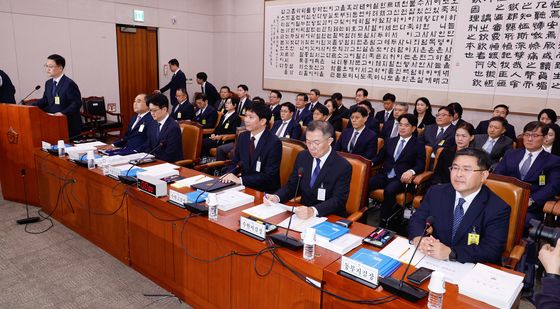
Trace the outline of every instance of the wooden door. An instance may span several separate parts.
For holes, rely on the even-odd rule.
[[[157,51],[157,28],[116,25],[119,75],[120,105],[120,111],[122,115],[124,126],[128,125],[130,119],[133,114],[133,102],[136,95],[140,93],[144,93],[151,94],[152,90],[159,89],[158,74]]]

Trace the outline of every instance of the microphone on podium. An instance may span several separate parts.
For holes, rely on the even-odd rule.
[[[288,233],[290,229],[292,218],[295,214],[293,214],[294,210],[294,205],[291,210],[292,214],[290,217],[287,229],[285,234],[275,234],[270,237],[274,243],[280,246],[285,247],[292,250],[298,250],[303,247],[303,243],[299,240],[295,238],[288,236]],[[294,199],[296,197],[298,192],[300,183],[303,175],[303,167],[300,167],[297,172],[298,179],[294,195]]]
[[[38,85],[37,86],[36,85],[34,89],[17,104],[22,105],[25,100],[32,94],[36,91],[40,89],[41,87],[42,86]]]

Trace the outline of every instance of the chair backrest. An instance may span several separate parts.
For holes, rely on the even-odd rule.
[[[343,131],[346,127],[347,128],[349,121],[350,120],[346,118],[342,118],[342,129]]]
[[[83,105],[84,109],[85,112],[91,115],[102,117],[106,117],[106,110],[105,101],[103,96],[99,97],[95,96],[89,96],[91,97],[82,98]]]
[[[523,182],[516,178],[512,177],[494,174],[490,174],[486,182],[487,187],[491,190],[509,205],[511,209],[507,240],[505,250],[506,256],[517,245],[520,243],[523,233],[525,222],[525,218],[527,210],[531,187],[530,184]]]
[[[382,138],[378,138],[377,143],[377,152],[378,154],[383,147],[384,145],[384,139]]]
[[[203,137],[203,128],[199,123],[190,121],[180,121],[179,123],[182,133],[182,138],[183,156],[184,160],[195,160],[195,161],[201,157],[201,153]]]
[[[522,133],[518,135],[516,141],[516,147],[514,148],[525,148],[523,140],[523,133]]]
[[[432,168],[430,169],[433,171],[434,171],[436,166],[437,166],[438,161],[441,154],[444,149],[444,147],[439,147],[436,152]],[[424,146],[427,148],[429,147],[430,149],[430,157],[433,150],[431,146]],[[427,155],[427,162],[426,166],[428,167],[429,163],[429,160]],[[428,152],[425,153],[428,154]]]
[[[371,169],[371,161],[359,155],[342,152],[336,152],[341,156],[345,158],[352,166],[352,173],[350,185],[350,192],[346,204],[346,212],[350,214],[354,213],[367,205],[368,201],[368,181],[370,177]]]
[[[425,162],[425,170],[423,171],[430,171],[430,163],[432,151],[432,147],[430,146],[425,146],[425,153],[426,157]],[[435,159],[434,158],[434,168],[436,163]],[[440,148],[441,150],[441,147]]]
[[[296,158],[299,153],[307,148],[304,143],[298,140],[291,139],[285,138],[281,138],[282,144],[282,154],[280,170],[280,176],[281,186],[284,186],[287,182],[291,173],[292,173]]]
[[[306,140],[306,130],[307,126],[301,125],[301,136],[304,141]]]
[[[336,131],[335,134],[335,141],[338,141],[340,139],[341,133],[342,132]]]
[[[218,111],[217,114],[218,112],[218,116],[217,116],[215,124],[214,123],[213,128],[216,128],[220,122],[222,117],[223,117],[223,114],[225,113]]]

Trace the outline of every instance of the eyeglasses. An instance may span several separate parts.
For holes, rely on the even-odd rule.
[[[536,138],[544,136],[545,135],[533,133],[525,133],[524,132],[523,137],[528,138],[534,138],[532,139]]]
[[[464,173],[465,174],[471,174],[474,172],[482,171],[486,171],[486,169],[474,169],[471,167],[462,167],[455,165],[449,167],[450,172],[454,172],[456,173],[460,171]]]

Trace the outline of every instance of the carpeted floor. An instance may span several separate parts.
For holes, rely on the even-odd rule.
[[[26,233],[23,226],[17,225],[15,221],[25,216],[24,205],[6,201],[0,195],[0,308],[191,308],[145,277],[54,220],[54,227],[45,233],[36,235]],[[29,230],[38,231],[49,225],[45,222],[29,225]],[[170,295],[168,297],[147,297],[142,294]],[[36,213],[37,208],[32,207],[32,215]]]

